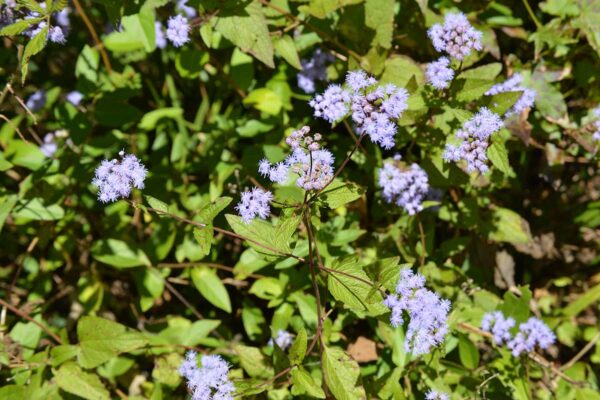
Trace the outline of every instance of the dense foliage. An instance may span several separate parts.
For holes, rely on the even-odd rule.
[[[229,399],[233,398],[438,399],[599,399],[600,375],[600,200],[597,151],[600,133],[600,1],[596,0],[496,1],[406,0],[45,0],[0,0],[0,399]]]

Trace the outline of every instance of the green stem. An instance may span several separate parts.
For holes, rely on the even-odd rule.
[[[523,0],[523,3],[527,10],[530,16],[535,24],[537,29],[539,29],[542,25],[535,15],[528,1],[529,0]]]

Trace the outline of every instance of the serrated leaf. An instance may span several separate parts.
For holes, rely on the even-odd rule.
[[[250,54],[268,66],[274,69],[273,52],[273,47],[266,20],[263,14],[261,4],[257,1],[249,1],[243,8],[236,4],[232,4],[222,8],[217,16],[213,17],[215,21],[213,27],[217,31],[243,51]]]
[[[358,384],[358,379],[360,375],[360,370],[358,364],[347,355],[342,349],[335,347],[331,347],[323,346],[322,364],[325,380],[331,392],[337,400],[347,400],[366,399],[366,395],[363,387]]]
[[[11,36],[20,34],[33,25],[40,22],[43,19],[41,18],[24,19],[16,22],[12,24],[6,26],[0,29],[0,36]]]
[[[493,141],[491,145],[488,147],[487,152],[488,157],[494,166],[495,167],[506,175],[509,176],[515,175],[510,165],[508,156],[508,152],[506,148],[505,144],[498,141]]]
[[[524,93],[521,91],[516,91],[512,92],[505,92],[494,95],[488,98],[486,103],[489,109],[499,115],[503,115],[512,108],[522,95]]]
[[[197,267],[192,269],[191,274],[192,281],[197,289],[203,297],[215,306],[229,313],[232,311],[229,294],[220,279],[214,271],[204,267]]]
[[[293,387],[292,390],[292,394],[297,396],[298,395],[306,394],[309,396],[321,399],[325,399],[326,397],[324,392],[322,388],[316,383],[311,375],[301,366],[298,367],[291,370],[291,375]]]
[[[233,351],[240,357],[240,364],[250,377],[257,378],[268,378],[273,376],[273,368],[267,364],[267,360],[263,353],[258,349],[259,348],[241,345],[233,345]]]
[[[27,44],[23,53],[23,56],[21,60],[21,67],[22,83],[24,83],[27,75],[28,68],[28,64],[31,57],[39,53],[45,46],[47,42],[47,35],[49,30],[48,26],[46,26],[38,32]]]
[[[363,188],[355,183],[336,180],[328,186],[318,195],[317,200],[332,209],[335,209],[353,201],[361,197],[366,192]]]
[[[148,195],[144,195],[150,207],[163,212],[168,212],[168,204],[160,200]]]
[[[307,335],[306,331],[303,326],[298,333],[295,339],[290,348],[289,357],[291,364],[296,365],[300,365],[304,359],[307,349]]]
[[[309,5],[307,6],[302,6],[303,10],[309,13],[314,17],[322,19],[332,12],[340,8],[350,5],[355,4],[359,4],[365,0],[310,0]]]
[[[342,259],[336,259],[331,267],[332,272],[328,272],[328,287],[330,292],[335,299],[344,303],[346,307],[360,314],[367,313],[372,316],[380,315],[390,311],[383,304],[383,298],[379,292],[373,294],[371,290],[374,285],[365,283],[371,281],[358,261],[357,256],[350,256]]]
[[[394,28],[394,14],[395,4],[394,0],[365,0],[365,25],[375,31],[375,35],[372,41],[372,45],[378,45],[388,50],[391,46]]]
[[[53,371],[56,384],[64,391],[88,400],[107,400],[111,399],[109,391],[105,388],[98,375],[92,373],[84,372],[79,366],[74,363],[68,363],[63,365],[57,370]]]
[[[141,249],[132,247],[126,242],[116,239],[103,239],[94,242],[91,248],[91,253],[94,259],[106,264],[119,268],[128,268],[142,266],[150,266],[151,262],[146,255]]]
[[[461,73],[457,78],[468,79],[482,79],[490,81],[494,81],[499,74],[502,70],[502,63],[491,63],[485,65],[474,68],[472,68]]]
[[[84,316],[78,321],[77,328],[77,335],[79,340],[80,351],[78,355],[78,361],[81,366],[85,368],[94,368],[100,365],[122,353],[133,351],[146,345],[147,341],[139,332],[128,330],[124,325],[98,317]]]
[[[200,222],[208,224],[208,223],[212,223],[215,217],[229,205],[233,199],[230,197],[220,197],[200,209],[197,215],[197,218]]]

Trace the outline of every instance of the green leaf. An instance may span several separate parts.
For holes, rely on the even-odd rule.
[[[394,28],[395,9],[396,5],[394,0],[365,0],[365,25],[375,31],[375,36],[372,41],[372,45],[377,45],[388,50],[391,46]]]
[[[191,277],[194,285],[203,297],[215,306],[229,313],[232,311],[230,297],[225,287],[217,275],[214,271],[204,267],[196,267],[191,270]]]
[[[343,7],[354,4],[359,4],[365,0],[310,0],[309,5],[307,6],[302,6],[302,11],[310,13],[314,17],[322,19],[328,16],[332,12],[337,10]]]
[[[278,94],[272,90],[267,88],[258,88],[249,93],[247,97],[243,101],[244,104],[252,106],[258,110],[266,113],[272,115],[277,115],[281,110],[283,106],[282,100]]]
[[[487,98],[486,104],[490,110],[494,112],[499,115],[503,115],[519,100],[523,93],[522,91],[515,91],[511,92],[505,92],[497,94]]]
[[[19,35],[31,26],[40,22],[43,18],[39,18],[23,19],[16,22],[12,24],[6,26],[0,29],[0,36],[8,36]]]
[[[138,124],[138,128],[145,130],[154,130],[158,124],[159,120],[164,118],[175,119],[179,118],[183,116],[183,110],[179,107],[170,107],[168,108],[163,108],[151,111],[147,113],[143,116]]]
[[[273,53],[273,47],[266,20],[263,14],[261,4],[257,1],[249,1],[245,7],[239,7],[238,3],[234,4],[228,5],[220,9],[220,13],[212,19],[215,20],[213,28],[238,47],[243,51],[248,53],[264,63],[269,67],[274,68]]]
[[[322,388],[315,382],[313,378],[301,365],[296,368],[292,369],[291,373],[292,385],[293,383],[292,394],[295,396],[306,394],[309,396],[321,399],[325,399],[326,397],[324,392]]]
[[[579,0],[577,3],[579,4],[580,8],[579,20],[574,21],[577,26],[583,31],[586,36],[591,47],[600,55],[600,6],[596,0]]]
[[[167,355],[157,358],[152,372],[152,376],[156,381],[169,386],[175,386],[179,384],[181,380],[181,377],[178,370],[182,362],[182,356],[176,353],[171,353]]]
[[[251,240],[247,242],[254,250],[270,259],[276,259],[281,257],[285,254],[290,254],[291,250],[289,243],[300,222],[300,217],[296,216],[288,218],[282,218],[276,226],[274,226],[267,222],[259,219],[255,219],[248,224],[244,223],[239,216],[226,214],[225,217],[236,234]],[[269,249],[257,244],[257,242],[269,247]]]
[[[474,68],[469,69],[461,73],[457,78],[466,79],[481,79],[490,81],[494,81],[499,74],[502,70],[502,63],[491,63],[485,65]]]
[[[383,314],[389,311],[383,304],[383,298],[380,292],[372,293],[373,284],[367,284],[371,281],[361,266],[356,256],[351,256],[341,259],[336,259],[331,267],[332,272],[328,272],[328,287],[330,292],[335,299],[344,303],[346,307],[360,314],[365,313],[375,316]]]
[[[462,364],[467,368],[472,370],[477,368],[479,365],[479,361],[480,357],[479,352],[476,346],[469,340],[468,336],[464,335],[459,335],[459,357]]]
[[[132,247],[126,242],[116,239],[103,239],[94,242],[91,248],[91,253],[94,259],[106,264],[119,268],[128,268],[142,266],[150,266],[151,262],[146,255],[141,249]]]
[[[425,84],[425,77],[423,71],[419,65],[410,57],[402,55],[394,55],[386,60],[383,74],[380,79],[381,83],[392,83],[400,87],[406,87],[413,76],[418,86]]]
[[[509,291],[505,292],[503,302],[499,309],[507,318],[511,317],[515,320],[517,324],[524,322],[528,319],[530,313],[529,310],[529,303],[532,297],[531,291],[526,287],[520,287],[521,295],[519,296]]]
[[[80,351],[78,357],[78,361],[81,366],[85,368],[94,368],[100,365],[122,353],[132,351],[147,345],[147,340],[138,332],[128,330],[124,325],[98,317],[86,316],[82,316],[77,325],[77,335],[80,342]]]
[[[16,195],[9,195],[1,198],[0,201],[0,232],[1,232],[6,219],[17,202],[19,197]]]
[[[289,353],[289,357],[291,365],[300,365],[304,359],[307,349],[307,335],[306,331],[303,326],[299,331],[295,339],[290,348]]]
[[[360,186],[354,183],[335,180],[318,195],[318,200],[330,209],[335,209],[353,201],[361,197],[366,191]]]
[[[233,199],[230,197],[221,197],[208,204],[204,206],[198,211],[197,218],[200,222],[208,224],[213,222],[214,218],[230,204]]]
[[[483,96],[495,83],[491,80],[480,78],[470,78],[468,79],[457,79],[457,99],[460,101],[468,102],[476,100]]]
[[[31,57],[39,53],[45,46],[47,42],[47,35],[49,30],[48,26],[46,26],[38,32],[27,44],[25,47],[21,61],[21,68],[22,82],[24,82],[26,78],[28,69],[28,64]]]
[[[48,221],[55,220],[59,220],[63,218],[65,214],[65,212],[63,208],[57,204],[45,205],[41,198],[32,198],[34,199],[21,200],[14,208],[12,214],[13,218],[26,218],[34,220]]]
[[[147,195],[144,195],[150,207],[163,212],[168,212],[168,208],[169,208],[168,204],[151,196]]]
[[[271,300],[279,298],[283,293],[285,289],[283,283],[279,279],[272,277],[264,277],[266,278],[261,278],[255,281],[250,288],[249,293],[253,294],[262,299],[267,300]]]
[[[186,346],[196,346],[202,342],[210,333],[220,325],[220,321],[209,319],[198,320],[193,323],[186,319],[181,317],[173,317],[168,319],[168,327],[164,328],[153,340],[162,344],[165,343],[171,345],[176,344]]]
[[[242,368],[247,372],[250,377],[259,378],[270,378],[273,374],[273,369],[268,365],[267,360],[263,353],[258,348],[241,345],[234,345],[233,350],[239,357]]]
[[[109,391],[104,386],[100,379],[96,374],[85,372],[77,365],[74,363],[68,363],[63,365],[57,370],[53,371],[56,383],[62,390],[88,400],[107,400],[111,399]]]
[[[211,223],[204,228],[193,228],[193,234],[200,247],[200,256],[203,257],[207,256],[210,252],[211,247],[213,238],[213,227]]]
[[[72,345],[58,345],[60,346],[53,347],[50,352],[52,359],[51,363],[54,368],[73,358],[76,357],[80,350],[78,346]]]
[[[123,16],[121,22],[121,30],[110,34],[104,38],[104,44],[106,48],[114,52],[128,52],[143,49],[147,52],[151,52],[156,48],[155,37],[155,18],[152,10],[144,9],[138,14]]]
[[[487,155],[490,160],[495,167],[506,175],[509,176],[513,176],[514,172],[510,165],[508,156],[508,152],[504,143],[502,143],[497,140],[493,140],[491,144],[487,150]]]
[[[346,400],[365,399],[366,395],[363,387],[357,385],[357,381],[360,375],[360,370],[358,364],[347,355],[342,349],[335,347],[331,347],[323,346],[322,367],[325,380],[331,392],[337,400]]]
[[[509,209],[499,207],[495,207],[492,211],[491,219],[489,222],[490,226],[488,235],[489,239],[498,242],[506,242],[516,244],[528,244],[531,240],[531,235],[528,222],[515,212]]]
[[[593,304],[597,304],[600,299],[600,283],[592,288],[586,291],[574,301],[564,308],[563,314],[569,317],[574,317]]]
[[[282,37],[274,39],[274,48],[277,54],[290,64],[290,65],[299,70],[302,70],[302,67],[296,46],[294,40],[288,35],[283,35]]]

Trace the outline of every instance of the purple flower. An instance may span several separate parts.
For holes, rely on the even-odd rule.
[[[233,400],[233,393],[236,389],[228,377],[229,369],[229,364],[217,355],[202,355],[201,360],[202,367],[198,367],[197,360],[197,353],[193,351],[189,351],[179,369],[179,374],[186,379],[188,388],[192,394],[192,400]]]
[[[600,121],[595,121],[594,123],[596,131],[592,134],[592,140],[596,141],[600,141]]]
[[[189,34],[190,28],[189,23],[187,19],[181,15],[177,15],[169,18],[167,26],[166,35],[168,40],[172,42],[175,47],[180,47],[189,41]]]
[[[249,223],[257,216],[262,219],[266,219],[270,214],[270,204],[273,198],[272,193],[255,187],[251,190],[247,190],[241,194],[241,200],[236,207],[237,210],[244,223]]]
[[[164,29],[160,21],[155,21],[155,39],[156,47],[159,49],[164,49],[167,45],[167,41],[165,36]]]
[[[144,189],[144,181],[148,172],[145,167],[135,155],[126,154],[122,151],[118,154],[123,158],[120,160],[115,159],[109,160],[104,159],[95,172],[95,176],[92,183],[99,188],[98,199],[103,203],[116,201],[120,198],[128,198],[133,187],[140,189]]]
[[[382,197],[389,203],[395,203],[409,213],[409,215],[414,215],[423,209],[422,203],[425,199],[429,191],[428,177],[425,171],[416,164],[412,164],[409,169],[403,170],[399,169],[392,162],[387,162],[380,171],[378,184],[382,189]]]
[[[431,85],[437,89],[444,89],[448,87],[454,76],[454,71],[450,67],[450,60],[446,57],[441,57],[436,61],[428,64],[426,71],[426,76],[427,80]]]
[[[447,316],[450,309],[450,302],[445,299],[441,299],[438,294],[429,290],[424,287],[425,279],[422,275],[413,273],[410,269],[405,269],[400,272],[400,278],[397,285],[395,294],[390,295],[384,300],[384,304],[391,310],[390,322],[394,328],[404,323],[404,314],[408,315],[409,321],[404,344],[406,351],[416,355],[422,355],[430,352],[432,347],[438,346],[443,342],[448,331]]]
[[[65,7],[59,12],[55,14],[54,13],[54,18],[57,24],[63,28],[63,30],[68,31],[70,27],[70,18],[69,16],[71,11],[69,7]]]
[[[334,61],[334,57],[329,54],[324,52],[320,49],[316,49],[310,59],[301,59],[302,70],[297,76],[298,87],[306,93],[315,93],[315,81],[326,81],[327,77],[327,64]]]
[[[336,84],[331,84],[322,95],[320,94],[316,95],[308,104],[314,109],[314,116],[322,118],[333,124],[345,117],[349,109],[350,93],[342,89],[342,87]]]
[[[177,0],[177,2],[176,9],[184,13],[188,19],[194,18],[197,16],[197,12],[195,8],[188,6],[187,5],[188,0]]]
[[[523,79],[520,73],[516,73],[510,78],[502,83],[497,84],[488,90],[485,94],[489,96],[507,92],[523,91],[521,96],[513,106],[505,113],[505,117],[509,117],[513,115],[519,115],[524,110],[533,107],[537,93],[534,89],[525,88],[522,84]]]
[[[489,169],[487,162],[488,160],[486,152],[489,145],[490,136],[504,126],[500,117],[483,106],[477,114],[463,125],[462,129],[458,130],[455,136],[462,141],[459,146],[448,144],[444,152],[443,157],[446,162],[457,162],[461,160],[465,160],[467,164],[466,169],[468,173],[478,171],[482,174],[486,173]]]
[[[67,101],[75,106],[78,106],[82,100],[84,96],[83,94],[77,91],[71,91],[66,95],[66,99]]]
[[[425,400],[449,400],[449,396],[446,393],[440,392],[430,389],[426,394]]]
[[[286,350],[292,344],[294,337],[294,335],[284,330],[278,330],[276,337],[275,336],[274,341],[282,350]],[[272,343],[272,338],[271,341]]]
[[[508,342],[511,338],[510,329],[515,326],[515,320],[512,318],[506,318],[503,313],[499,311],[486,313],[484,316],[481,323],[481,330],[492,333],[495,341],[498,345]]]
[[[346,80],[346,84],[350,87],[353,92],[358,92],[371,86],[377,84],[377,80],[374,78],[367,75],[365,71],[359,70],[353,71],[347,73]]]
[[[519,325],[519,331],[512,340],[507,343],[507,347],[512,351],[513,356],[517,357],[524,352],[529,352],[533,351],[536,345],[542,349],[546,349],[555,342],[556,338],[554,334],[544,322],[534,317],[530,317],[526,322]]]
[[[35,92],[27,99],[26,104],[27,108],[29,108],[32,112],[36,112],[40,110],[45,106],[46,102],[46,92],[41,89]]]
[[[41,152],[47,157],[52,157],[57,150],[58,148],[56,141],[56,133],[48,133],[44,136],[43,143],[40,147]]]
[[[462,60],[471,53],[471,49],[482,50],[482,33],[473,28],[464,14],[460,13],[448,13],[445,17],[443,25],[437,24],[433,25],[428,31],[429,36],[435,49],[439,52],[444,52],[458,60]]]

